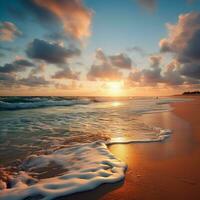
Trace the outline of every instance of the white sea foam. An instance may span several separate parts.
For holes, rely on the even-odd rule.
[[[118,137],[112,138],[109,142],[108,140],[107,144],[120,144],[137,143],[144,143],[155,142],[159,142],[163,141],[168,138],[169,138],[171,134],[171,130],[169,129],[159,129],[156,134],[156,132],[155,131],[154,137],[148,138],[141,138],[139,139],[127,137],[128,138],[122,137]]]
[[[85,144],[68,148],[64,148],[56,151],[50,155],[46,155],[34,156],[30,157],[23,162],[22,167],[29,168],[29,170],[43,167],[48,166],[52,161],[61,166],[68,171],[64,174],[53,178],[43,179],[39,181],[32,178],[25,172],[20,172],[12,181],[12,189],[5,189],[0,192],[0,200],[20,200],[29,197],[39,196],[40,199],[47,200],[60,196],[68,195],[73,193],[80,192],[93,189],[100,185],[104,183],[111,183],[122,180],[125,175],[125,171],[127,167],[125,163],[119,160],[112,155],[108,150],[105,144],[98,142],[94,142],[96,143]]]

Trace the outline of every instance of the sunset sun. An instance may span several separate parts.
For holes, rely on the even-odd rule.
[[[123,82],[121,81],[115,81],[111,82],[108,82],[107,84],[108,92],[109,92],[111,96],[121,95],[123,90]]]

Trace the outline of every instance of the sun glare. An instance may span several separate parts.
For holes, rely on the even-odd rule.
[[[115,81],[113,82],[109,82],[107,83],[107,87],[109,91],[110,95],[112,95],[116,96],[117,95],[121,95],[122,93],[123,82],[119,81]]]
[[[113,102],[112,101],[112,105],[113,107],[117,107],[121,105],[122,105],[122,103],[117,101]]]

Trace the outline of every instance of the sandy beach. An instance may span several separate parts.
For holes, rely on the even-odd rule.
[[[200,148],[200,127],[199,123],[200,115],[200,97],[191,96],[186,98],[192,98],[194,101],[177,103],[172,103],[173,110],[169,112],[158,113],[143,115],[142,119],[150,124],[164,128],[170,128],[173,132],[170,138],[162,142],[143,144],[145,143],[131,144],[119,144],[109,146],[110,151],[120,159],[124,161],[128,164],[125,180],[115,184],[106,184],[101,186],[94,190],[72,195],[67,197],[59,198],[64,200],[77,199],[107,199],[111,200],[118,199],[138,199],[143,200],[150,199],[154,200],[158,199],[162,199],[166,200],[171,199],[191,199],[195,200],[200,199]]]

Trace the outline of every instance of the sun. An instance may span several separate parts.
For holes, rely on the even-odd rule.
[[[123,82],[121,81],[113,81],[111,82],[107,82],[107,85],[106,83],[108,90],[108,91],[111,96],[115,95],[113,96],[120,95],[122,94]]]

